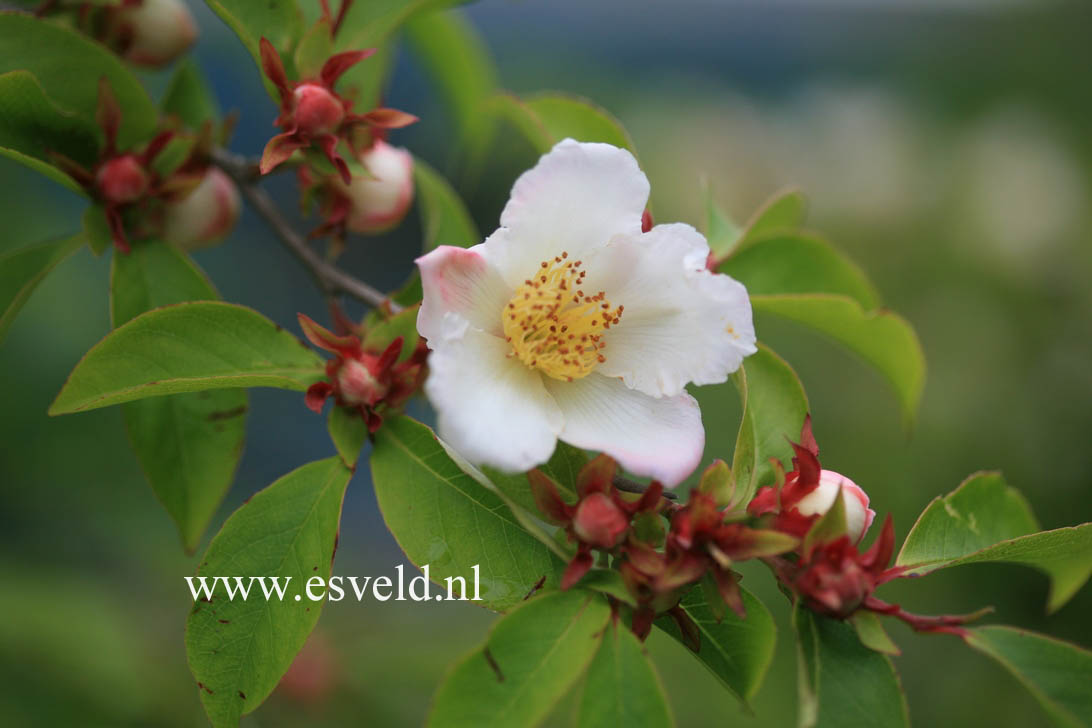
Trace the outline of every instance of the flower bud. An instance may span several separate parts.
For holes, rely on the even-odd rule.
[[[380,383],[365,364],[352,358],[347,358],[337,372],[337,378],[338,390],[343,401],[350,405],[363,405],[372,406],[379,402],[387,392],[387,388]]]
[[[629,526],[629,519],[607,494],[596,492],[588,495],[579,502],[573,522],[574,532],[582,542],[598,548],[609,549],[616,545]]]
[[[367,171],[368,175],[355,175],[348,186],[341,185],[342,191],[349,199],[350,207],[345,226],[354,233],[379,233],[394,227],[406,214],[412,202],[414,192],[412,155],[404,149],[393,147],[378,139],[371,147],[360,156],[360,161]]]
[[[151,67],[160,67],[168,64],[188,49],[196,41],[197,29],[193,17],[182,0],[140,0],[110,9],[107,24],[108,37],[112,39],[125,59],[134,64]]]
[[[105,202],[117,204],[131,203],[141,198],[147,191],[149,184],[149,177],[140,162],[132,154],[109,159],[99,168],[95,178],[98,191]]]
[[[345,110],[341,101],[327,88],[315,83],[304,83],[294,89],[293,96],[295,106],[294,118],[298,132],[311,136],[326,134],[336,131],[344,119]]]
[[[168,203],[165,214],[163,239],[186,250],[194,250],[206,247],[221,240],[230,233],[238,219],[240,211],[240,201],[238,192],[232,180],[220,169],[210,168],[200,183],[183,199]]]
[[[871,524],[875,516],[875,512],[869,508],[869,498],[863,490],[848,478],[834,471],[821,470],[818,486],[795,504],[795,508],[802,516],[824,515],[831,507],[837,494],[841,488],[846,515],[847,533],[852,543],[858,543]]]

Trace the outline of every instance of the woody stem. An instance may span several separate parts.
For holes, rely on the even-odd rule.
[[[389,299],[386,294],[347,273],[324,259],[308,245],[304,236],[294,229],[280,212],[271,198],[258,184],[254,174],[255,166],[252,162],[227,150],[215,147],[211,153],[212,162],[233,179],[250,205],[268,224],[278,239],[309,271],[319,287],[327,296],[342,293],[373,307],[385,307],[394,314],[403,308]]]
[[[648,489],[647,485],[636,482],[622,476],[615,475],[612,481],[614,487],[621,491],[631,493],[642,494]],[[672,492],[665,492],[661,495],[666,499],[671,500],[676,500],[679,496]]]

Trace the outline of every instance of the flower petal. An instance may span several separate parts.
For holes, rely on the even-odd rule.
[[[449,312],[444,318],[438,340],[430,340],[433,350],[429,360],[430,374],[424,389],[438,413],[438,432],[441,437],[472,463],[489,465],[508,472],[522,472],[545,462],[553,452],[562,424],[561,412],[544,387],[539,373],[525,366],[518,359],[506,357],[510,349],[504,340],[470,327],[469,321]]]
[[[649,196],[649,183],[633,156],[626,150],[600,143],[580,143],[566,138],[541,158],[536,166],[518,177],[500,220],[502,229],[485,242],[509,284],[515,287],[533,272],[540,261],[552,259],[564,250],[578,259],[594,248],[605,245],[615,234],[639,234],[642,214]]]
[[[565,417],[560,439],[581,448],[604,452],[617,460],[631,473],[655,478],[668,487],[675,486],[694,470],[702,456],[705,437],[698,404],[689,394],[683,393],[674,397],[655,398],[629,388],[619,379],[611,378],[594,373],[570,383],[547,378],[545,387],[553,396]]]
[[[474,327],[495,336],[503,336],[501,318],[504,307],[513,294],[486,257],[482,245],[466,249],[450,246],[440,246],[416,260],[422,276],[423,298],[417,321],[418,331],[430,342],[440,338],[444,316],[450,312],[457,314],[468,321]]]
[[[704,265],[709,251],[704,237],[688,224],[658,225],[647,233],[615,239],[588,258],[586,289],[604,291],[612,306],[625,306],[619,322],[604,334],[606,360],[596,370],[604,375],[622,378],[626,385],[653,396],[676,396],[689,384],[719,384],[741,365],[742,359],[756,351],[751,308],[745,287],[727,275],[710,273]]]

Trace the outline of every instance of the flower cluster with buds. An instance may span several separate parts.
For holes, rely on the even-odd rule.
[[[304,334],[314,346],[337,355],[326,363],[326,380],[315,383],[306,391],[305,402],[314,412],[320,412],[327,398],[333,397],[338,406],[356,409],[366,422],[369,432],[373,433],[381,426],[383,413],[401,408],[410,397],[420,389],[426,375],[427,349],[419,339],[413,343],[412,353],[405,360],[399,361],[407,343],[401,335],[385,343],[381,349],[356,333],[338,335],[321,326],[305,315],[299,313],[298,318]]]

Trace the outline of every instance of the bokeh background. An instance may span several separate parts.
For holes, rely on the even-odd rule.
[[[902,427],[894,398],[875,374],[830,343],[785,323],[758,319],[758,334],[796,366],[809,393],[824,461],[868,489],[878,510],[893,512],[901,539],[926,503],[978,469],[998,469],[1029,498],[1045,529],[1092,520],[1092,240],[1092,7],[1085,3],[963,1],[615,0],[483,0],[465,9],[497,59],[502,84],[516,93],[555,88],[589,96],[618,116],[632,134],[652,183],[658,220],[701,223],[701,178],[709,177],[718,200],[740,221],[780,187],[798,185],[812,200],[808,223],[855,257],[874,278],[887,303],[918,327],[930,367],[918,423],[909,434]],[[190,599],[183,578],[196,568],[138,469],[116,408],[51,420],[44,411],[78,358],[108,331],[107,260],[83,250],[42,283],[0,351],[0,713],[7,725],[198,726],[206,724],[184,656],[183,630]],[[465,604],[344,603],[328,605],[298,671],[244,726],[420,725],[445,667],[483,638],[494,615]],[[896,659],[916,726],[1043,725],[1046,720],[1029,694],[1002,669],[947,637],[922,637],[891,627],[905,653]],[[1085,589],[1057,614],[1045,616],[1046,577],[1018,566],[987,565],[957,569],[887,587],[885,595],[919,611],[961,611],[994,604],[991,620],[1023,626],[1092,646],[1092,589]],[[786,602],[761,569],[747,571],[746,584],[771,606],[781,627],[775,663],[749,714],[677,645],[658,633],[648,641],[681,726],[793,724],[795,671]],[[308,279],[249,212],[227,244],[196,256],[228,300],[246,304],[293,328],[296,312],[325,313]],[[468,185],[451,166],[453,137],[439,101],[409,54],[401,53],[387,102],[421,115],[425,121],[395,137],[459,181],[482,231],[492,231],[515,173],[534,162],[529,148],[503,141],[493,175]],[[212,530],[249,495],[300,464],[334,453],[323,424],[290,392],[254,391],[246,449],[236,481]],[[275,112],[242,45],[203,5],[193,5],[203,33],[195,53],[224,108],[240,111],[235,150],[255,155],[268,137]],[[1,161],[0,251],[77,231],[82,202],[19,166]],[[336,572],[391,575],[404,558],[378,515],[366,468],[360,468],[346,496]],[[419,248],[419,226],[413,215],[397,233],[352,241],[344,264],[358,275],[388,288],[404,279]],[[712,454],[729,456],[740,411],[730,390],[701,393]],[[280,176],[269,185],[286,211],[297,210],[290,180]],[[552,720],[563,725],[571,706],[561,705]],[[149,88],[162,90],[164,77],[149,75]]]

